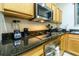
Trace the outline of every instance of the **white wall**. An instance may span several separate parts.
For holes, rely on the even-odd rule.
[[[2,37],[1,39],[2,33],[6,32],[5,33],[7,32],[6,29],[4,16],[2,12],[0,12],[0,43],[1,41]]]
[[[74,28],[74,4],[72,3],[58,3],[57,5],[62,11],[62,21],[61,28],[65,28],[64,27],[68,29]]]

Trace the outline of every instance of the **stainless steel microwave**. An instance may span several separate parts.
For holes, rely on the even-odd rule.
[[[37,3],[35,5],[35,20],[37,21],[42,20],[46,20],[51,21],[49,20],[53,19],[53,11],[45,5],[44,5]]]

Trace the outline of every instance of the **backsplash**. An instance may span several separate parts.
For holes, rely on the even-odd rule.
[[[23,28],[29,28],[29,31],[36,31],[43,30],[47,29],[46,26],[49,22],[42,23],[29,21],[24,19],[22,19],[11,17],[7,17],[3,15],[4,14],[0,12],[0,29],[1,27],[0,32],[0,43],[1,41],[2,37],[1,39],[1,34],[4,33],[13,32],[14,29],[13,28],[12,20],[20,20],[21,21],[19,27],[20,25],[20,31],[23,31]],[[53,27],[54,29],[56,26],[56,24],[50,23]]]
[[[13,32],[14,28],[13,30],[13,26],[12,21],[15,20],[20,20],[19,27],[20,27],[20,31],[23,31],[24,28],[28,28],[29,31],[33,31],[46,30],[47,29],[45,24],[43,23],[34,22],[22,19],[9,17],[5,17],[6,26],[7,28],[7,32]]]

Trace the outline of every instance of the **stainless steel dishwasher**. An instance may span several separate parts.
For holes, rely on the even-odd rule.
[[[55,51],[56,45],[52,43],[50,43],[44,46],[44,55],[47,56],[55,56],[56,54],[56,49]]]

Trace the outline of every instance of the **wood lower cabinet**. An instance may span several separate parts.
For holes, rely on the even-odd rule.
[[[63,36],[65,35],[62,36],[65,38],[61,39],[61,43],[60,47],[61,55],[63,55],[65,51],[70,53],[74,55],[78,55],[79,57],[79,35],[73,34],[67,34],[67,36]]]
[[[34,4],[32,3],[4,3],[3,5],[4,11],[5,13],[10,14],[11,14],[22,17],[24,16],[26,18],[30,18],[31,16],[31,19],[34,15]]]
[[[69,38],[68,41],[68,46],[67,51],[75,55],[78,55],[79,57],[79,39],[71,38]]]
[[[65,50],[67,49],[67,44],[66,46],[67,42],[67,34],[65,34],[61,36],[60,41],[60,51],[61,55],[63,55]]]

